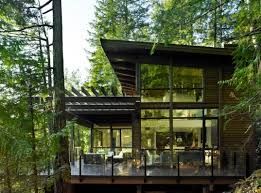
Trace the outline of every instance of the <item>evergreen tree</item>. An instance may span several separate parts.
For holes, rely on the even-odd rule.
[[[148,14],[150,5],[147,0],[125,0],[121,1],[107,0],[99,0],[97,3],[96,12],[95,16],[96,16],[95,20],[92,24],[94,31],[91,35],[93,37],[90,39],[91,45],[96,49],[91,55],[91,65],[90,78],[89,82],[85,83],[85,86],[89,87],[92,86],[96,88],[104,87],[107,93],[111,93],[112,89],[119,92],[119,83],[114,73],[112,68],[107,59],[101,47],[100,42],[100,38],[110,39],[127,40],[131,40],[144,41],[149,40],[149,21]]]

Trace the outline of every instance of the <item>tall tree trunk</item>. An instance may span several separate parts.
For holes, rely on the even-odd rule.
[[[65,110],[65,103],[64,84],[64,80],[63,57],[63,52],[62,29],[62,17],[61,0],[53,0],[53,52],[54,74],[54,94],[55,106],[54,129],[55,133],[61,132],[66,125]],[[54,171],[56,175],[55,177],[54,192],[57,193],[65,193],[66,191],[64,183],[70,174],[69,158],[68,149],[68,138],[59,134],[58,143],[58,148],[55,160],[54,167]]]
[[[31,127],[31,131],[32,155],[32,161],[33,179],[34,192],[37,193],[38,193],[38,174],[37,165],[36,160],[37,162],[36,153],[36,142],[35,135],[34,118],[33,106],[32,97],[32,91],[31,74],[31,70],[27,70],[29,71],[29,90],[29,107]]]

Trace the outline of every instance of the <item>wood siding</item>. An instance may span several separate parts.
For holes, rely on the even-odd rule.
[[[234,112],[233,114],[223,117],[223,121],[220,135],[222,136],[221,143],[221,148],[225,151],[230,151],[227,155],[230,160],[232,159],[232,155],[233,151],[239,153],[241,152],[248,153],[250,157],[250,169],[253,170],[255,166],[255,150],[256,146],[255,145],[255,141],[253,135],[253,128],[250,129],[249,126],[251,124],[250,119],[247,115],[238,114]],[[228,86],[222,86],[222,97],[221,106],[224,107],[227,105],[235,104],[239,102],[238,98],[239,96],[232,87]],[[233,73],[233,69],[222,68],[222,79],[227,80],[231,78]],[[245,161],[245,157],[241,157],[239,161],[243,162]]]
[[[204,84],[205,98],[205,102],[208,103],[218,103],[219,86],[218,83],[219,79],[219,75],[218,68],[205,68],[204,71]]]

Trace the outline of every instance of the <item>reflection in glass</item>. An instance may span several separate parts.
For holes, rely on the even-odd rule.
[[[212,119],[210,120],[206,120],[206,147],[212,147],[214,144],[214,147],[218,147],[218,123],[217,125],[218,120],[216,119]]]
[[[122,142],[122,147],[132,147],[132,134],[131,129],[123,129],[121,130],[122,134],[121,132]]]
[[[93,137],[94,141],[94,147],[110,147],[111,143],[110,136],[110,129],[94,129],[94,139]]]
[[[157,88],[169,88],[169,67],[168,65],[164,65],[146,64],[142,64],[141,67],[141,87],[142,89]]]
[[[182,67],[173,67],[173,88],[203,88],[203,69],[198,68]]]
[[[198,148],[202,147],[202,133],[203,121],[200,119],[174,119],[173,122],[174,131],[173,142],[173,149],[175,149],[177,147],[183,147]]]
[[[121,141],[120,130],[113,130],[113,134],[112,145],[113,148],[118,147],[122,146],[121,145]]]
[[[145,90],[141,90],[141,101],[144,102],[169,102],[169,98],[170,94],[169,95],[169,90],[158,89],[154,89],[152,90],[149,89]]]
[[[186,88],[182,89],[173,89],[173,101],[176,102],[202,102],[203,100],[203,89],[189,89]]]
[[[175,109],[177,110],[173,110],[173,117],[202,117],[203,115],[202,116],[203,110],[201,109]]]
[[[206,117],[217,117],[218,115],[218,109],[205,109],[204,114]]]
[[[145,110],[141,110],[141,117],[144,118],[168,118],[169,116],[169,110],[167,109],[147,109]]]
[[[141,122],[141,133],[142,135],[141,140],[142,144],[142,148],[161,149],[169,149],[170,147],[170,141],[169,136],[170,138],[169,127],[169,120],[163,119],[142,119]]]
[[[203,69],[198,68],[182,67],[173,67],[173,101],[176,102],[202,102],[203,100]]]

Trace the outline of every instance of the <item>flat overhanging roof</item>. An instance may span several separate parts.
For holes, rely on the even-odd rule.
[[[172,63],[173,65],[192,66],[206,67],[221,66],[233,66],[232,63],[233,58],[232,53],[234,49],[232,48],[218,48],[197,46],[179,45],[171,44],[167,45],[163,44],[157,44],[146,42],[123,41],[121,40],[111,40],[101,39],[101,44],[105,53],[111,64],[121,84],[122,88],[124,92],[129,94],[134,93],[135,89],[136,79],[135,81],[136,69],[136,64],[161,64],[166,65]]]

